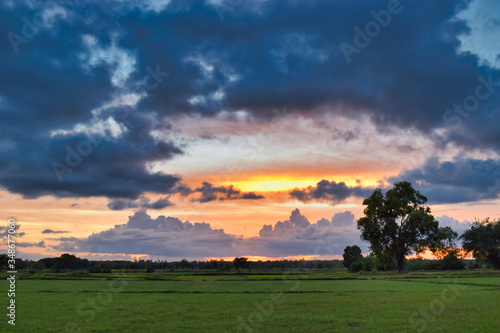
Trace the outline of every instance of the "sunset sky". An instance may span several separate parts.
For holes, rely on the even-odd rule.
[[[69,253],[91,259],[124,259],[143,258],[167,260],[248,257],[252,259],[293,258],[340,258],[346,245],[359,245],[367,254],[369,245],[361,240],[355,221],[364,215],[362,201],[377,188],[387,189],[398,181],[408,181],[425,195],[436,219],[460,233],[476,219],[500,218],[500,2],[493,0],[451,1],[422,0],[242,1],[132,0],[86,1],[55,0],[47,2],[26,0],[0,2],[0,202],[3,221],[0,231],[5,234],[9,217],[19,222],[18,257],[29,260]]]

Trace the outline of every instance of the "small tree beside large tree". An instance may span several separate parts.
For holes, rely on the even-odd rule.
[[[363,258],[361,249],[356,245],[352,245],[354,246],[348,246],[344,249],[343,260],[343,264],[346,268],[350,269],[351,265],[355,262],[360,260]]]
[[[452,247],[458,235],[449,227],[439,227],[439,222],[431,215],[430,208],[426,206],[427,198],[412,187],[411,183],[404,181],[393,184],[395,186],[384,194],[378,188],[367,198],[362,203],[367,206],[364,211],[365,216],[357,221],[358,227],[361,232],[361,238],[370,243],[370,248],[377,257],[387,265],[395,261],[399,273],[403,273],[405,260],[407,255],[421,253],[428,249],[434,253]]]
[[[500,269],[500,219],[492,221],[488,218],[483,221],[476,221],[469,230],[465,231],[460,237],[463,241],[463,249],[467,252],[472,252],[475,259],[491,266],[496,269]]]

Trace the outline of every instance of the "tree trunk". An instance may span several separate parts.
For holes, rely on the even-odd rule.
[[[403,255],[398,254],[396,257],[397,261],[398,274],[401,274],[405,272],[404,268],[404,264],[405,256]]]

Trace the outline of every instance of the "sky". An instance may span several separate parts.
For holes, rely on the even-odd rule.
[[[90,259],[204,260],[245,256],[251,259],[339,259],[345,246],[357,244],[368,254],[368,243],[361,241],[355,222],[364,215],[362,201],[377,188],[388,189],[397,181],[408,181],[428,198],[428,204],[439,223],[462,233],[475,219],[499,218],[500,188],[500,3],[493,0],[450,1],[370,0],[294,1],[282,0],[130,1],[19,0],[0,3],[0,206],[4,222],[0,230],[5,236],[8,218],[18,221],[18,257],[35,260],[67,253]]]

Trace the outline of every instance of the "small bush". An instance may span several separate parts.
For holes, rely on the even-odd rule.
[[[102,269],[100,265],[96,265],[91,267],[87,270],[91,273],[101,273],[102,271]]]
[[[450,251],[441,261],[441,265],[440,269],[445,270],[461,270],[465,269],[465,265],[463,261],[458,257],[457,251]]]
[[[89,276],[89,273],[86,271],[74,271],[66,273],[66,276],[71,277],[85,277]]]
[[[358,260],[354,262],[349,266],[349,271],[353,273],[356,273],[362,270],[363,268],[363,262],[362,260]]]

